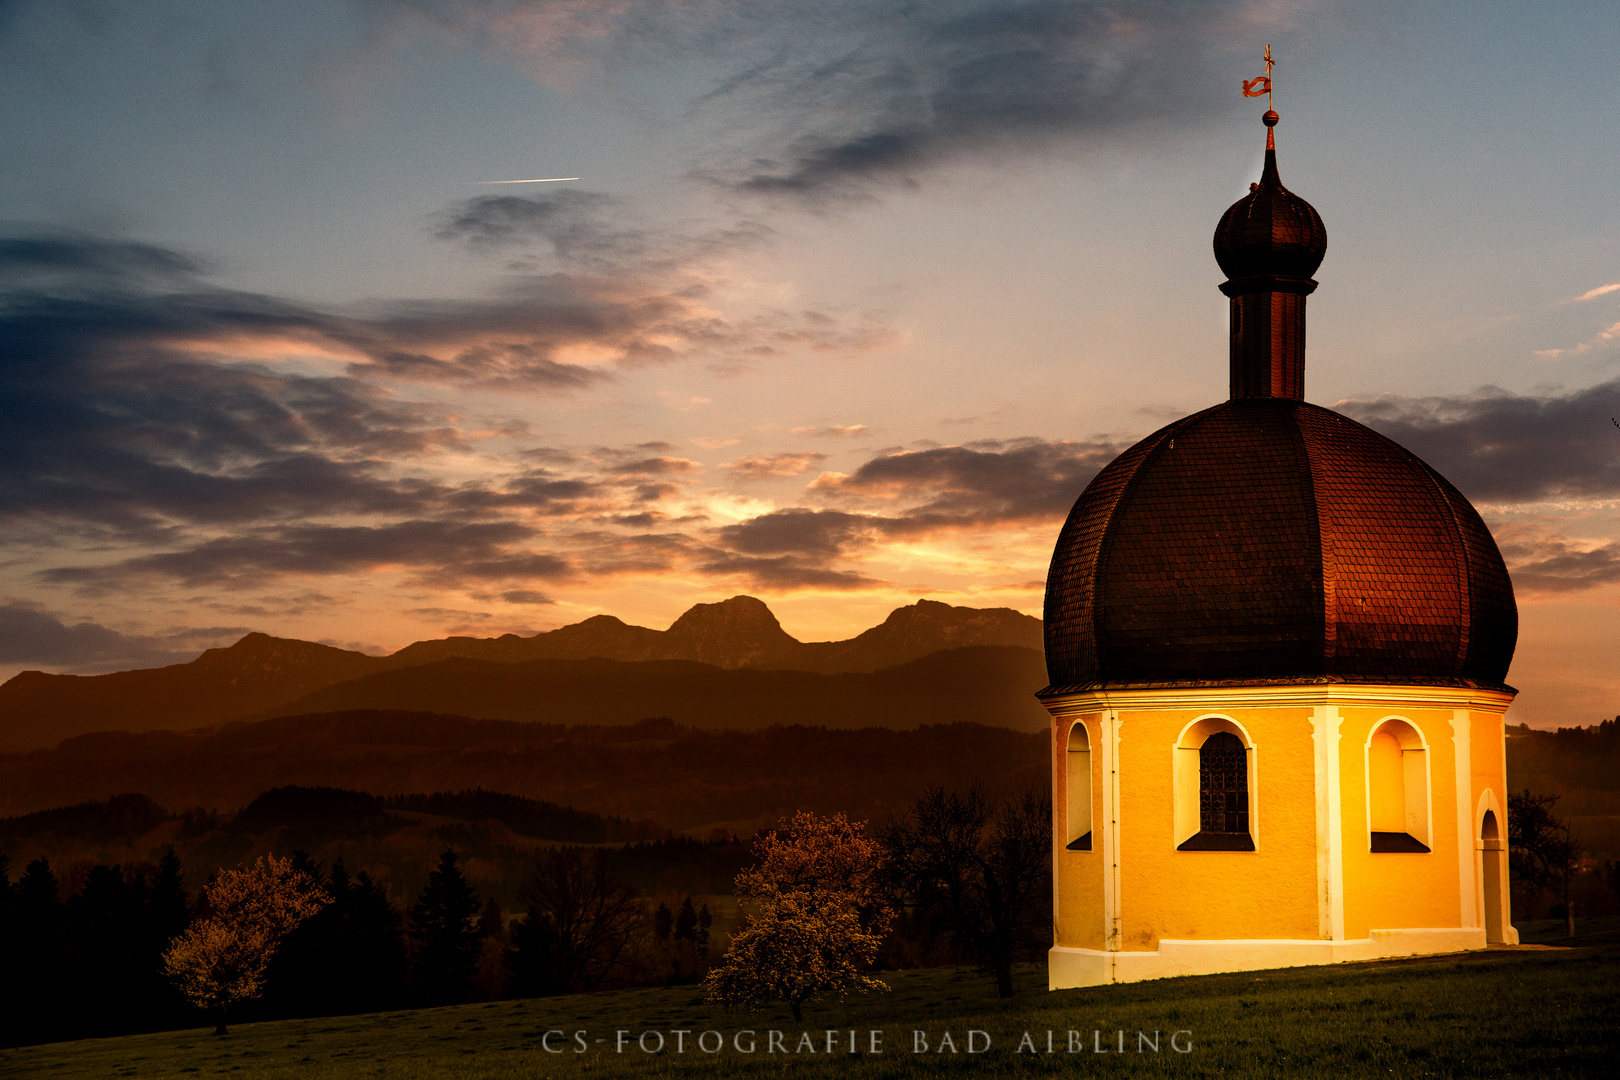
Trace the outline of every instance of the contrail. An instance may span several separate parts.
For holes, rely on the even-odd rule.
[[[564,177],[562,178],[544,178],[536,179],[514,180],[478,181],[474,183],[485,184],[517,184],[540,183],[561,182],[579,180],[583,178],[579,177]]]

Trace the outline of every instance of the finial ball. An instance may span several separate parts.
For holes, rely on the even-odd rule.
[[[1273,110],[1269,110],[1263,114],[1262,120],[1266,127],[1275,127],[1280,119],[1279,114]]]

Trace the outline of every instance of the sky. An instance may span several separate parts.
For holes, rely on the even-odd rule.
[[[425,637],[539,632],[601,613],[661,629],[694,603],[755,594],[803,641],[850,637],[918,598],[1040,614],[1044,575],[1061,519],[1100,466],[1160,425],[1226,398],[1226,304],[1209,244],[1216,221],[1260,174],[1263,104],[1238,92],[1272,45],[1281,177],[1325,218],[1330,243],[1310,305],[1306,395],[1401,440],[1461,487],[1490,525],[1512,571],[1522,619],[1510,719],[1540,727],[1596,723],[1620,705],[1620,197],[1620,17],[1610,4],[1287,0],[821,0],[263,0],[250,6],[167,0],[0,0],[0,678],[28,668],[86,673],[183,661],[253,630],[384,653]]]

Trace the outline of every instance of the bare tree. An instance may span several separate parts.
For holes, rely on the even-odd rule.
[[[1048,794],[1031,791],[999,803],[991,801],[977,784],[963,794],[937,787],[926,790],[906,814],[891,824],[883,834],[891,881],[898,895],[907,906],[944,911],[958,945],[981,958],[994,972],[1001,997],[1013,995],[1011,968],[1015,957],[1024,949],[1049,943],[1044,906],[1050,895],[1051,803]]]
[[[618,878],[603,853],[560,847],[543,855],[535,873],[524,886],[519,896],[528,926],[519,926],[518,936],[529,937],[543,925],[549,954],[549,982],[560,990],[591,990],[630,968],[640,939],[649,930],[649,920],[634,886]]]
[[[1561,892],[1564,906],[1567,937],[1575,934],[1572,882],[1579,859],[1579,846],[1566,821],[1555,814],[1554,808],[1560,797],[1556,795],[1536,795],[1527,790],[1509,795],[1509,848],[1511,864],[1524,880],[1539,888],[1552,888]]]

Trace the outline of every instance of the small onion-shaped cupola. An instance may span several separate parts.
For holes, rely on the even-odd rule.
[[[1233,204],[1223,215],[1214,233],[1214,253],[1221,270],[1228,275],[1227,295],[1271,289],[1279,279],[1315,287],[1311,279],[1326,254],[1326,232],[1322,220],[1312,205],[1282,185],[1277,165],[1274,128],[1278,120],[1278,113],[1269,110],[1262,118],[1268,127],[1264,166],[1260,182],[1251,186],[1250,194]]]
[[[1048,576],[1045,610],[1046,659],[1053,692],[1112,686],[1256,684],[1335,681],[1503,687],[1513,652],[1518,624],[1511,584],[1500,553],[1476,511],[1438,472],[1394,442],[1343,415],[1303,401],[1306,299],[1326,250],[1326,232],[1316,211],[1279,181],[1274,140],[1275,112],[1266,112],[1267,153],[1261,181],[1223,215],[1215,234],[1215,255],[1228,278],[1220,287],[1231,301],[1230,399],[1149,435],[1100,472],[1076,503],[1059,537]]]
[[[1230,299],[1231,397],[1236,398],[1265,397],[1303,399],[1306,297],[1318,286],[1313,277],[1326,252],[1326,230],[1315,208],[1282,185],[1277,167],[1274,130],[1279,114],[1268,110],[1263,117],[1268,132],[1262,180],[1225,212],[1214,234],[1215,259],[1229,278],[1220,288]]]

